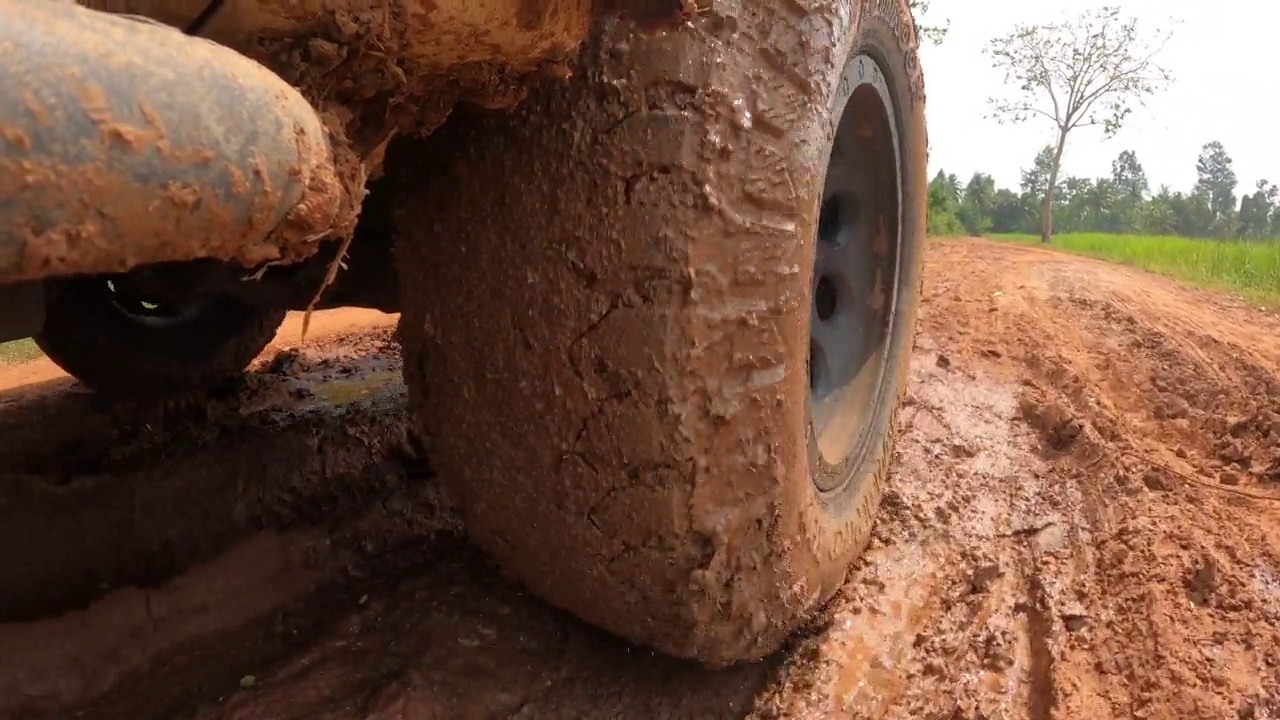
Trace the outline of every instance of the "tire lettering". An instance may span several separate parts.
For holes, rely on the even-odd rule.
[[[898,40],[899,47],[904,55],[903,67],[907,74],[912,105],[923,104],[925,99],[925,92],[923,76],[918,58],[918,39],[915,32],[915,24],[905,0],[869,0],[870,12],[885,21]]]

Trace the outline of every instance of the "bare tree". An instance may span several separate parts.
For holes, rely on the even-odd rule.
[[[1116,7],[1106,6],[1055,22],[1036,25],[1019,25],[1007,35],[993,39],[985,52],[1004,73],[1009,94],[1002,98],[989,98],[994,117],[1002,123],[1020,123],[1037,117],[1051,120],[1057,130],[1048,182],[1041,206],[1043,243],[1051,242],[1053,197],[1069,132],[1081,127],[1098,126],[1108,138],[1118,132],[1136,104],[1140,104],[1171,82],[1171,75],[1156,59],[1170,36],[1171,32],[1143,33],[1136,18],[1124,17]]]
[[[922,24],[922,20],[929,12],[930,0],[909,0],[909,5],[916,28],[917,35],[935,44],[940,44],[946,36],[950,26],[949,19],[943,25]]]

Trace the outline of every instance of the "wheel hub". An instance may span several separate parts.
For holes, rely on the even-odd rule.
[[[835,102],[834,134],[817,222],[810,311],[809,414],[814,481],[820,490],[831,493],[847,482],[852,468],[866,451],[872,423],[886,384],[891,331],[896,316],[900,261],[901,162],[893,100],[883,70],[871,56],[856,56],[846,68]]]

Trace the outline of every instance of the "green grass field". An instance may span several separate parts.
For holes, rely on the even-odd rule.
[[[0,364],[13,364],[27,362],[41,356],[42,352],[31,339],[24,339],[0,344]]]
[[[1137,267],[1205,288],[1230,292],[1269,308],[1280,306],[1280,243],[1249,243],[1229,241],[1200,240],[1176,237],[1094,234],[1065,234],[1054,236],[1053,246],[1061,250]],[[993,240],[1039,245],[1039,237],[1027,235],[992,235]]]

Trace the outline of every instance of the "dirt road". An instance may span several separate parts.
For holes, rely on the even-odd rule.
[[[7,402],[41,393],[66,389],[72,385],[71,379],[51,361],[42,356],[30,362],[0,366],[0,407]],[[308,340],[317,341],[359,330],[394,326],[396,316],[371,310],[353,309],[315,313],[308,329]],[[303,341],[301,331],[304,313],[294,312],[287,316],[275,339],[264,351],[264,355],[272,355],[280,350],[297,346]]]
[[[404,437],[395,351],[387,328],[331,335],[264,364],[239,397],[209,407],[154,417],[102,411],[65,386],[18,394],[1,410],[0,573],[0,717],[130,718],[272,719],[377,718],[1006,718],[1275,718],[1280,712],[1280,479],[1280,320],[1233,301],[1127,269],[1037,249],[958,240],[931,244],[911,391],[902,413],[897,470],[872,549],[812,632],[767,664],[713,673],[624,645],[526,597],[452,536],[457,526],[429,478],[428,461]]]

